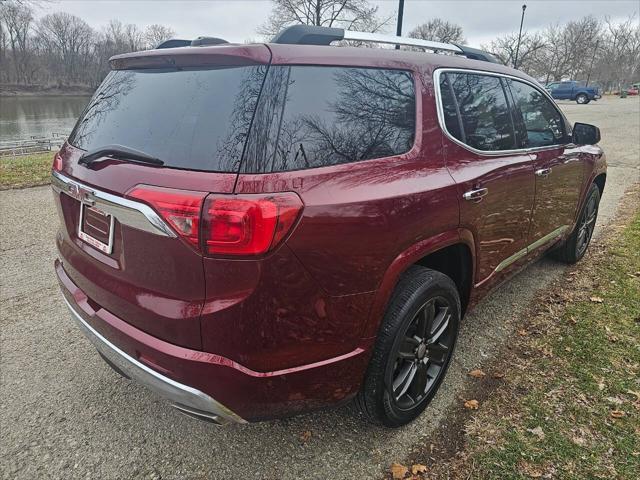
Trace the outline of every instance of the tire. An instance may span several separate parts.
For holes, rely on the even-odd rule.
[[[550,252],[552,257],[567,264],[573,264],[580,260],[585,254],[590,243],[597,218],[598,210],[600,199],[600,192],[597,184],[592,184],[587,193],[586,199],[575,227],[570,236],[558,247]]]
[[[576,96],[576,103],[579,104],[587,104],[591,101],[590,100],[586,94],[581,93]]]
[[[355,400],[356,405],[368,421],[390,427],[398,427],[409,423],[421,414],[436,393],[445,375],[451,359],[458,334],[461,312],[460,300],[457,288],[451,279],[442,273],[419,266],[411,266],[402,277],[396,288],[384,317],[362,387]]]

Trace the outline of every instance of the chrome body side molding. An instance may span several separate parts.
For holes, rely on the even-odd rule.
[[[57,193],[63,193],[74,198],[87,205],[93,206],[107,214],[111,215],[122,224],[157,235],[175,238],[176,234],[152,208],[146,204],[107,193],[73,180],[58,172],[53,171],[51,180],[53,190]]]
[[[569,226],[565,225],[553,230],[553,231],[537,240],[523,249],[517,252],[501,262],[495,269],[495,272],[500,272],[518,260],[524,257],[535,250],[549,242],[559,237],[569,229]]]

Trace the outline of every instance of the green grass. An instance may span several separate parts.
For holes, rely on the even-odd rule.
[[[54,152],[45,152],[18,156],[0,157],[0,189],[21,188],[30,186],[48,184],[50,178]]]
[[[540,333],[525,340],[528,344],[525,357],[504,392],[487,402],[485,412],[480,411],[468,434],[467,455],[463,469],[474,478],[501,478],[624,479],[638,478],[640,464],[640,213],[601,259],[588,268],[578,267],[574,285],[565,286],[566,306],[555,319],[548,314],[538,323],[534,320],[532,330]]]

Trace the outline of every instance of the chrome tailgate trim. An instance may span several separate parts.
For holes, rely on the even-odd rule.
[[[53,171],[51,180],[53,190],[58,193],[63,193],[88,205],[93,206],[117,219],[120,223],[136,229],[163,236],[174,238],[178,236],[151,207],[145,204],[107,193],[71,179],[58,172]]]

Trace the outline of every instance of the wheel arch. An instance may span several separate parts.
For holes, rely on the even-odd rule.
[[[459,290],[463,314],[469,304],[475,271],[475,248],[473,235],[469,231],[462,229],[456,229],[419,242],[398,255],[387,269],[374,298],[369,317],[364,329],[362,338],[370,338],[376,336],[379,326],[395,288],[404,272],[413,265],[419,265],[439,271],[452,278]]]
[[[605,187],[606,181],[606,176],[607,176],[606,172],[604,172],[599,174],[594,178],[593,183],[594,183],[598,186],[600,193],[601,197],[602,195]]]

